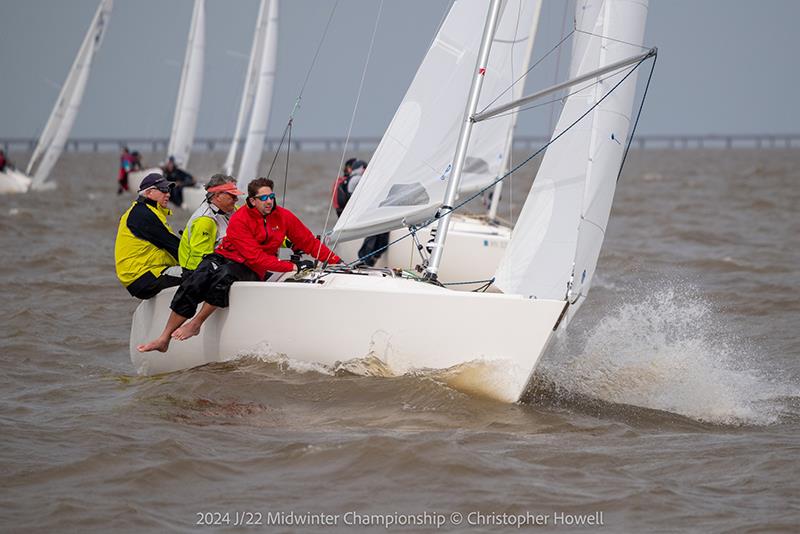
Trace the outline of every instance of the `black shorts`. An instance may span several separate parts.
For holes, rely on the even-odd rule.
[[[149,270],[129,285],[126,288],[131,295],[137,298],[144,300],[150,299],[166,288],[177,286],[181,283],[181,278],[162,273],[157,279]]]
[[[243,264],[235,262],[217,254],[210,254],[203,259],[196,269],[182,280],[170,306],[173,311],[183,317],[189,318],[193,317],[199,304],[203,302],[222,308],[228,307],[230,287],[236,281],[260,281],[258,275]]]

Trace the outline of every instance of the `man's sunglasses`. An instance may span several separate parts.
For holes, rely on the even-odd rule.
[[[274,201],[276,197],[275,193],[269,193],[271,194],[266,194],[258,196],[252,197],[259,200],[265,202],[270,199]]]

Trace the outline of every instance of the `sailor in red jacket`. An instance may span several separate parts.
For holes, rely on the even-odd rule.
[[[236,281],[256,281],[266,279],[271,272],[290,272],[312,267],[313,263],[307,260],[293,262],[279,259],[277,255],[281,245],[288,236],[295,247],[320,261],[332,264],[340,263],[341,259],[322,243],[314,237],[310,230],[290,211],[276,205],[272,179],[258,178],[248,184],[247,205],[234,213],[230,220],[225,238],[213,253],[205,257],[194,271],[182,281],[170,305],[172,311],[162,334],[154,340],[136,347],[141,352],[156,350],[163,352],[167,350],[171,339],[184,340],[198,334],[203,323],[217,308],[227,307],[230,287]],[[195,315],[199,302],[204,302],[200,312]]]

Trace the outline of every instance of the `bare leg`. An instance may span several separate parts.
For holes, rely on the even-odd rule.
[[[140,352],[146,352],[156,350],[162,352],[166,352],[169,346],[172,333],[188,320],[187,318],[180,315],[173,311],[172,311],[169,317],[166,325],[160,336],[154,340],[148,343],[139,345],[136,349]]]
[[[199,313],[192,319],[189,322],[178,328],[172,333],[172,337],[179,340],[185,340],[199,334],[202,325],[208,317],[218,309],[218,307],[204,302]]]

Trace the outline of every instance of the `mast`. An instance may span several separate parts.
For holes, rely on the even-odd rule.
[[[491,0],[484,29],[476,68],[471,85],[469,98],[460,130],[452,175],[449,180],[443,204],[440,210],[444,210],[445,214],[440,218],[436,231],[436,238],[432,248],[430,262],[425,273],[425,278],[435,280],[441,260],[449,226],[450,212],[455,201],[467,153],[468,146],[473,124],[472,116],[475,114],[494,35],[499,17],[502,1],[498,0]]]
[[[225,173],[229,175],[233,174],[237,151],[242,139],[242,132],[245,121],[251,109],[257,85],[256,70],[263,52],[263,34],[265,30],[265,19],[267,0],[261,0],[258,13],[254,37],[247,69],[242,97],[234,134],[224,166]]]
[[[533,18],[529,34],[529,40],[527,48],[525,52],[525,71],[517,82],[519,89],[519,95],[524,90],[524,86],[528,75],[528,68],[533,49],[535,38],[537,34],[542,1],[537,2],[535,14]],[[514,132],[518,117],[518,114],[514,114],[508,133],[505,155],[504,161],[500,171],[499,176],[504,176],[508,171],[513,149],[513,142]],[[501,180],[494,186],[488,217],[490,221],[495,221],[497,217],[497,212],[502,191],[504,181]]]

